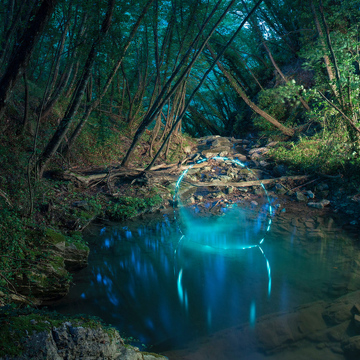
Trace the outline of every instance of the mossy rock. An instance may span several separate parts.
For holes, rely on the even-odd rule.
[[[54,244],[56,244],[67,241],[65,235],[50,228],[47,228],[45,232],[45,236],[48,241]]]
[[[90,251],[89,247],[85,244],[80,242],[73,242],[67,241],[65,245],[64,258],[65,267],[69,271],[76,271],[82,269],[88,265],[88,256]]]

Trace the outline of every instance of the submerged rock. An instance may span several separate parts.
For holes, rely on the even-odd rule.
[[[281,184],[277,183],[276,185],[275,183],[274,190],[275,192],[280,195],[284,195],[287,191],[285,187]]]
[[[300,307],[294,312],[281,315],[277,314],[263,317],[261,319],[257,324],[255,331],[261,350],[268,353],[300,340],[312,334],[326,329],[326,324],[322,316],[322,311],[325,305],[325,302],[315,302],[317,303],[310,304]]]
[[[296,200],[300,202],[307,202],[308,198],[302,193],[298,191],[298,192],[295,193]]]
[[[342,349],[346,355],[351,356],[352,356],[357,359],[360,357],[360,334],[359,336],[355,336],[350,338],[342,343]]]
[[[311,207],[319,209],[323,209],[324,207],[329,205],[330,203],[330,201],[325,199],[318,202],[310,202],[307,204],[310,208]]]

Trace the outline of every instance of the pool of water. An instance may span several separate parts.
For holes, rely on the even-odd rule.
[[[257,326],[257,319],[266,314],[289,311],[299,305],[319,300],[330,301],[346,293],[360,289],[359,248],[355,240],[341,230],[331,217],[305,214],[295,217],[284,213],[274,217],[269,232],[267,215],[253,218],[239,208],[218,216],[193,218],[194,214],[182,214],[182,224],[176,223],[171,214],[146,216],[124,223],[95,225],[90,228],[86,238],[91,248],[89,266],[74,276],[74,283],[68,296],[53,307],[60,312],[71,313],[84,313],[98,316],[114,326],[123,334],[134,339],[137,345],[151,346],[151,350],[164,352],[186,347],[187,342],[211,341],[212,335],[246,322],[251,329]],[[236,339],[237,344],[241,344],[242,339]],[[235,352],[233,358],[241,358]]]

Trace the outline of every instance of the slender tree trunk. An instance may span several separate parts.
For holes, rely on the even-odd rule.
[[[63,152],[66,155],[77,139],[94,109],[99,106],[101,101],[107,92],[111,83],[115,77],[120,66],[121,66],[127,50],[131,43],[142,21],[151,5],[154,0],[149,0],[145,6],[142,12],[137,21],[134,25],[127,41],[116,64],[109,75],[100,95],[87,109],[81,120],[70,137],[66,147]]]
[[[271,51],[267,45],[265,40],[264,39],[263,35],[256,22],[256,20],[255,19],[252,23],[256,30],[259,35],[261,42],[267,53],[269,57],[272,64],[278,73],[285,83],[288,83],[288,80],[282,72],[278,65],[277,64],[273,56]],[[309,106],[305,100],[299,95],[299,99],[304,108],[308,111],[310,111],[311,110]],[[246,5],[243,0],[244,7],[245,6],[246,8]]]
[[[9,28],[8,29],[7,22],[8,21],[10,21],[10,17],[5,16],[6,22],[5,20],[4,27],[4,34],[2,43],[0,45],[0,69],[2,68],[3,64],[5,61],[5,57],[8,50],[13,39],[13,37],[20,23],[22,13],[24,8],[26,4],[26,1],[23,1],[20,6],[17,12],[15,19],[13,19],[11,24]],[[14,4],[13,0],[10,1]],[[30,5],[33,6],[33,4]]]
[[[21,132],[24,133],[28,125],[29,117],[29,90],[27,77],[26,70],[23,74],[24,84],[24,114],[23,119],[22,128]]]
[[[344,99],[343,94],[340,77],[340,72],[337,64],[337,60],[331,43],[330,34],[324,14],[323,9],[323,5],[322,0],[320,0],[320,4],[319,8],[322,19],[324,26],[326,35],[326,39],[327,43],[332,59],[335,70],[335,72],[337,83],[338,93],[339,91],[340,103],[343,111],[344,109],[345,111],[345,103]]]
[[[214,68],[227,49],[234,40],[241,30],[250,17],[255,11],[259,7],[263,0],[259,0],[248,14],[243,20],[226,45],[222,49],[208,70],[206,71],[201,80],[190,96],[182,112],[170,130],[168,135],[162,145],[153,159],[146,169],[146,170],[150,170],[159,155],[163,149],[168,140],[178,124],[181,121],[190,105],[190,104],[198,90],[199,90],[205,81],[207,77]],[[205,41],[204,46],[208,45]]]
[[[37,162],[36,167],[40,178],[46,166],[59,147],[65,136],[81,103],[92,68],[101,42],[109,30],[116,0],[108,0],[108,8],[98,36],[93,43],[87,58],[83,71],[82,76],[73,96],[73,98],[68,107],[63,118],[60,123],[55,133],[44,149]]]
[[[65,25],[65,27],[60,40],[59,43],[56,55],[56,59],[54,67],[54,74],[52,75],[52,79],[50,84],[50,88],[46,99],[46,103],[45,107],[47,107],[47,104],[51,98],[59,73],[60,66],[60,62],[64,48],[65,44],[66,37],[69,29],[69,20]]]
[[[317,16],[315,7],[313,1],[314,0],[310,0],[310,4],[312,11],[315,24],[318,33],[322,48],[323,52],[323,57],[328,77],[331,83],[334,81],[335,77],[332,70],[330,60],[327,54],[326,45],[324,39],[324,35],[319,21]],[[331,86],[334,95],[337,97],[337,92],[336,88],[332,83]]]
[[[38,41],[55,7],[57,0],[43,0],[34,17],[29,22],[27,27],[18,42],[19,44],[14,50],[9,60],[9,64],[0,80],[0,120],[3,117],[7,103],[10,97],[12,91],[18,79],[24,72],[28,64],[36,44]]]
[[[164,86],[161,92],[137,130],[134,136],[133,141],[128,150],[121,164],[124,167],[128,166],[130,160],[130,156],[133,154],[134,150],[146,128],[150,125],[158,113],[163,107],[166,102],[176,90],[184,80],[187,75],[202,52],[206,44],[209,40],[213,33],[220,24],[225,16],[229,11],[236,0],[232,0],[219,19],[215,24],[191,61],[170,91],[168,91],[169,88],[176,75],[180,72],[186,60],[202,35],[204,29],[206,25],[213,16],[221,1],[217,3],[210,14],[205,21],[201,29],[195,38],[181,61],[172,74],[170,78]],[[167,96],[163,96],[167,93]]]
[[[73,64],[70,67],[65,69],[57,86],[52,95],[52,96],[45,105],[44,109],[41,114],[41,119],[46,118],[50,113],[51,112],[58,101],[66,86],[69,80],[70,76],[72,72]]]
[[[247,97],[245,93],[237,83],[236,81],[230,73],[226,71],[222,64],[218,60],[217,65],[229,82],[234,89],[240,96],[248,106],[258,114],[277,128],[284,134],[289,136],[293,136],[295,132],[293,129],[290,129],[281,124],[280,122],[262,110]],[[216,59],[216,56],[210,45],[207,45],[208,49],[214,59]]]

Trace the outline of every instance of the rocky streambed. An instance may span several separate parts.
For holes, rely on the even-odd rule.
[[[292,174],[286,166],[274,164],[267,155],[276,142],[270,142],[264,146],[258,146],[250,140],[211,136],[199,139],[195,148],[185,150],[187,157],[182,165],[163,170],[157,179],[156,171],[136,173],[130,181],[141,187],[160,184],[163,203],[158,211],[165,211],[174,205],[172,194],[179,176],[188,166],[192,166],[183,182],[178,195],[182,203],[205,216],[222,214],[223,209],[234,204],[242,204],[257,211],[267,200],[261,182],[265,187],[274,207],[274,215],[293,214],[296,223],[296,216],[306,213],[309,218],[308,223],[314,222],[311,233],[316,235],[316,218],[324,212],[330,212],[340,217],[344,228],[357,232],[359,220],[359,198],[355,195],[348,196],[339,181],[320,176],[310,177],[299,174]],[[231,347],[229,343],[229,354],[215,350],[227,348],[227,344],[217,345],[225,332],[231,332],[231,336],[249,337],[249,344],[262,344],[257,349],[271,357],[280,350],[301,347],[315,349],[325,356],[332,355],[360,356],[359,309],[360,295],[356,290],[331,303],[321,302],[305,305],[291,313],[270,315],[257,319],[256,332],[248,324],[220,332],[211,344],[206,342],[195,350],[189,347],[183,352],[168,352],[170,359],[201,359],[205,356],[215,359],[231,359]],[[19,357],[7,356],[3,359],[30,359],[34,358],[61,359],[91,358],[118,359],[152,359],[155,355],[142,353],[124,344],[117,332],[110,336],[103,327],[92,329],[66,321],[56,326],[49,326],[42,331],[35,330],[31,333],[32,319],[28,319],[28,333],[21,340],[25,352]],[[30,272],[28,276],[18,280],[20,296],[13,295],[13,300],[21,302],[28,296],[37,304],[45,304],[67,295],[71,281],[68,274],[86,266],[89,250],[88,246],[75,242],[69,242],[67,238],[56,232],[48,231],[45,240],[45,248],[51,252],[51,260]],[[119,196],[123,187],[129,186],[129,182],[120,183],[120,187],[112,189],[112,196]],[[244,163],[245,168],[234,164],[234,160]],[[213,157],[223,157],[219,161]],[[206,159],[202,164],[196,162]]]

